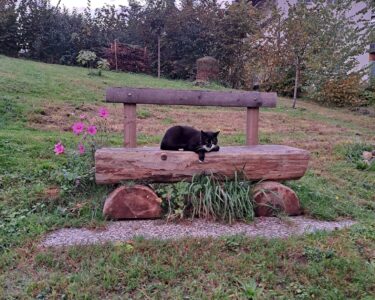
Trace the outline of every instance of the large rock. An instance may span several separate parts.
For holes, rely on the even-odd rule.
[[[301,214],[301,209],[299,200],[296,194],[293,190],[288,187],[277,182],[271,181],[266,181],[257,184],[254,189],[254,201],[256,202],[255,213],[256,216],[274,216],[281,212],[286,214],[290,216],[299,215]]]
[[[364,151],[362,155],[362,156],[364,160],[369,161],[373,158],[373,153],[368,151]]]
[[[138,219],[159,218],[161,215],[161,204],[162,200],[155,194],[153,190],[145,186],[139,185],[132,186],[122,186],[113,191],[108,197],[105,202],[103,210],[103,214],[108,218],[113,219]]]

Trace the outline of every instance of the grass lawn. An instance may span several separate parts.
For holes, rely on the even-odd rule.
[[[62,182],[58,179],[67,164],[66,157],[53,155],[53,145],[61,139],[68,145],[76,141],[70,132],[72,124],[80,113],[94,114],[99,106],[106,106],[110,113],[108,138],[111,145],[117,146],[122,144],[122,106],[102,103],[106,86],[161,87],[187,89],[197,88],[190,82],[172,81],[141,75],[105,72],[103,76],[88,76],[87,69],[44,64],[0,56],[0,299],[264,299],[375,299],[375,172],[358,168],[353,157],[358,157],[367,145],[375,145],[375,119],[343,109],[326,108],[307,101],[299,101],[294,111],[289,99],[279,99],[278,108],[262,110],[260,120],[261,142],[287,145],[305,148],[313,153],[309,170],[301,180],[287,183],[298,193],[305,213],[314,218],[329,220],[348,218],[356,220],[358,224],[349,229],[280,240],[249,239],[239,236],[216,239],[189,239],[178,241],[151,241],[140,238],[121,244],[53,249],[38,249],[39,242],[48,231],[68,226],[98,228],[106,225],[101,212],[104,200],[112,187],[90,185],[74,193],[64,192]],[[221,129],[219,139],[221,145],[239,145],[245,142],[245,111],[241,109],[192,107],[141,106],[137,109],[139,145],[157,145],[166,129],[174,124],[189,124],[202,129]],[[214,84],[210,89],[222,89]]]

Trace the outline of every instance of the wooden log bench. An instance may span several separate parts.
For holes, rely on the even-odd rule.
[[[106,101],[112,103],[123,103],[124,109],[124,148],[105,148],[97,150],[95,155],[96,179],[97,184],[113,184],[128,180],[138,180],[150,182],[175,182],[183,180],[190,180],[196,174],[213,174],[224,177],[233,177],[236,171],[242,171],[248,180],[259,181],[259,180],[280,181],[301,178],[307,170],[309,159],[309,152],[305,150],[281,145],[259,145],[259,108],[264,107],[275,107],[277,98],[276,93],[233,91],[174,90],[170,89],[139,88],[124,88],[108,88],[106,95]],[[199,163],[196,153],[181,151],[165,151],[155,147],[136,148],[136,104],[180,105],[201,106],[246,107],[247,111],[246,128],[246,146],[228,147],[221,147],[219,152],[206,153],[205,163]],[[128,192],[122,188],[120,193],[114,192],[108,199],[105,206],[104,213],[110,216],[147,217],[147,213],[138,214],[133,211],[154,211],[155,217],[155,207],[148,207],[146,203],[151,201],[155,205],[160,205],[160,199],[155,195],[148,194],[148,199],[154,198],[141,205],[139,200],[135,203],[132,199],[139,199],[135,188]],[[119,214],[113,211],[123,209],[125,213]],[[275,190],[284,189],[280,184]],[[140,187],[143,195],[145,187]],[[118,205],[107,204],[112,202]],[[124,203],[118,206],[119,202]],[[156,210],[156,214],[161,212]]]

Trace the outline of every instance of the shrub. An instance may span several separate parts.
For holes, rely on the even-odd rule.
[[[319,101],[325,104],[330,105],[341,107],[350,106],[359,106],[367,104],[367,101],[361,98],[362,88],[361,80],[359,75],[351,75],[344,77],[330,80],[324,83],[317,99]]]
[[[77,58],[77,62],[83,66],[87,66],[88,68],[92,68],[95,61],[96,61],[97,57],[95,53],[91,51],[83,50],[81,50],[78,55]]]

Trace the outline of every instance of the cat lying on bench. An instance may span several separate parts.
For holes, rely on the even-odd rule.
[[[213,151],[219,151],[220,147],[217,145],[218,141],[217,137],[220,131],[214,132],[206,131],[200,131],[188,126],[175,126],[168,129],[165,134],[163,138],[160,146],[161,150],[173,150],[177,151],[181,149],[185,151],[193,151],[199,155],[199,161],[203,162],[205,158],[205,153]]]

